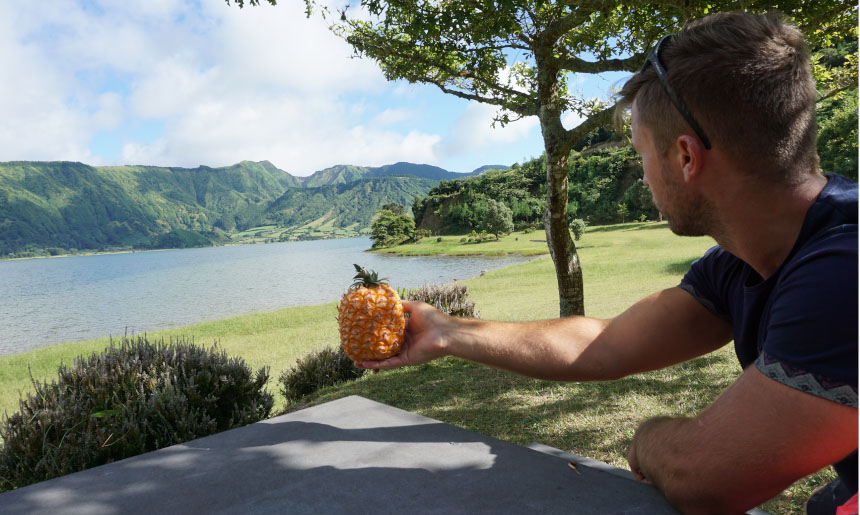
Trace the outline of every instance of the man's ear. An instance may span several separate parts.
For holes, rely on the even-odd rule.
[[[678,164],[682,171],[685,182],[689,182],[697,178],[701,172],[704,161],[704,155],[705,149],[702,143],[697,137],[687,134],[682,134],[676,141],[677,158]]]

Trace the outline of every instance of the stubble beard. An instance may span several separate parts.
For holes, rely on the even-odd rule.
[[[667,204],[672,205],[660,206],[656,205],[668,222],[668,226],[673,233],[680,236],[702,236],[714,234],[715,226],[714,212],[710,202],[700,194],[686,190],[682,186],[672,175],[668,165],[664,165],[661,171],[666,193]]]

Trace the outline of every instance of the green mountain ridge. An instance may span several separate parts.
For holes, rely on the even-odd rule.
[[[39,162],[18,161],[0,163],[0,256],[7,257],[127,248],[156,248],[189,246],[230,241],[230,235],[255,227],[270,224],[295,228],[324,218],[332,227],[351,227],[356,231],[368,228],[374,212],[384,204],[395,202],[409,206],[415,198],[423,196],[443,178],[467,176],[428,165],[401,163],[376,168],[342,165],[319,171],[308,177],[296,177],[266,161],[244,161],[230,166],[214,168],[205,166],[194,168],[145,166],[94,166],[73,162]]]
[[[461,173],[453,172],[431,165],[400,162],[394,164],[377,167],[369,167],[349,165],[337,165],[318,171],[307,177],[299,178],[304,187],[316,187],[334,184],[347,184],[362,179],[389,176],[413,176],[437,181],[448,180],[454,180],[480,174],[488,170],[503,169],[510,168],[504,165],[486,165],[468,173]]]

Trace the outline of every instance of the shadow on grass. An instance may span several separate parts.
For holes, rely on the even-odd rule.
[[[668,222],[648,222],[644,223],[640,222],[634,222],[632,223],[628,223],[600,226],[592,226],[587,229],[587,232],[606,232],[625,231],[642,230],[663,229],[668,228]]]
[[[644,419],[660,415],[694,415],[710,404],[735,378],[724,371],[730,356],[716,353],[664,371],[637,375],[616,381],[596,383],[558,383],[531,379],[495,369],[455,359],[446,359],[416,367],[367,375],[361,380],[324,390],[292,409],[298,409],[349,395],[358,395],[483,434],[521,445],[537,442],[597,459],[621,464],[636,426]]]
[[[682,275],[686,274],[689,270],[693,262],[700,258],[696,257],[669,264],[665,267],[664,271],[669,274],[676,275]]]

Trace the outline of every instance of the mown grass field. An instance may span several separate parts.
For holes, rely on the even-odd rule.
[[[547,254],[547,247],[544,230],[526,233],[518,232],[501,237],[498,241],[492,239],[483,241],[479,243],[466,241],[469,236],[434,236],[422,238],[419,242],[381,249],[373,251],[379,253],[389,253],[402,256],[445,255],[459,256],[470,255],[494,255],[516,254],[531,256]]]
[[[455,359],[444,359],[426,365],[366,375],[357,381],[322,390],[297,405],[287,407],[280,393],[276,393],[276,411],[292,410],[355,394],[518,444],[541,443],[626,468],[626,449],[638,424],[646,418],[662,415],[691,416],[708,406],[741,372],[730,345],[709,355],[668,369],[605,383],[557,383],[535,380]],[[680,238],[672,235],[665,224],[639,223],[589,228],[577,245],[584,269],[586,314],[602,318],[614,316],[646,294],[676,285],[693,260],[714,244],[709,238]],[[335,303],[244,316],[151,334],[155,338],[187,337],[207,346],[216,340],[229,353],[243,357],[251,367],[271,367],[270,392],[278,392],[277,376],[310,350],[338,344]],[[525,321],[558,317],[558,302],[552,261],[545,256],[523,264],[489,272],[482,276],[464,281],[483,319]],[[29,390],[28,369],[38,379],[53,377],[59,364],[106,347],[106,339],[51,347],[0,359],[0,413],[15,410],[19,391]],[[426,238],[424,243],[389,249],[405,256],[417,251],[425,254],[492,253],[539,253],[544,247],[542,230],[526,234],[514,234],[498,242],[462,244],[459,237]],[[814,487],[833,477],[832,472],[824,472],[798,483],[763,508],[774,513],[802,513],[803,503]]]

